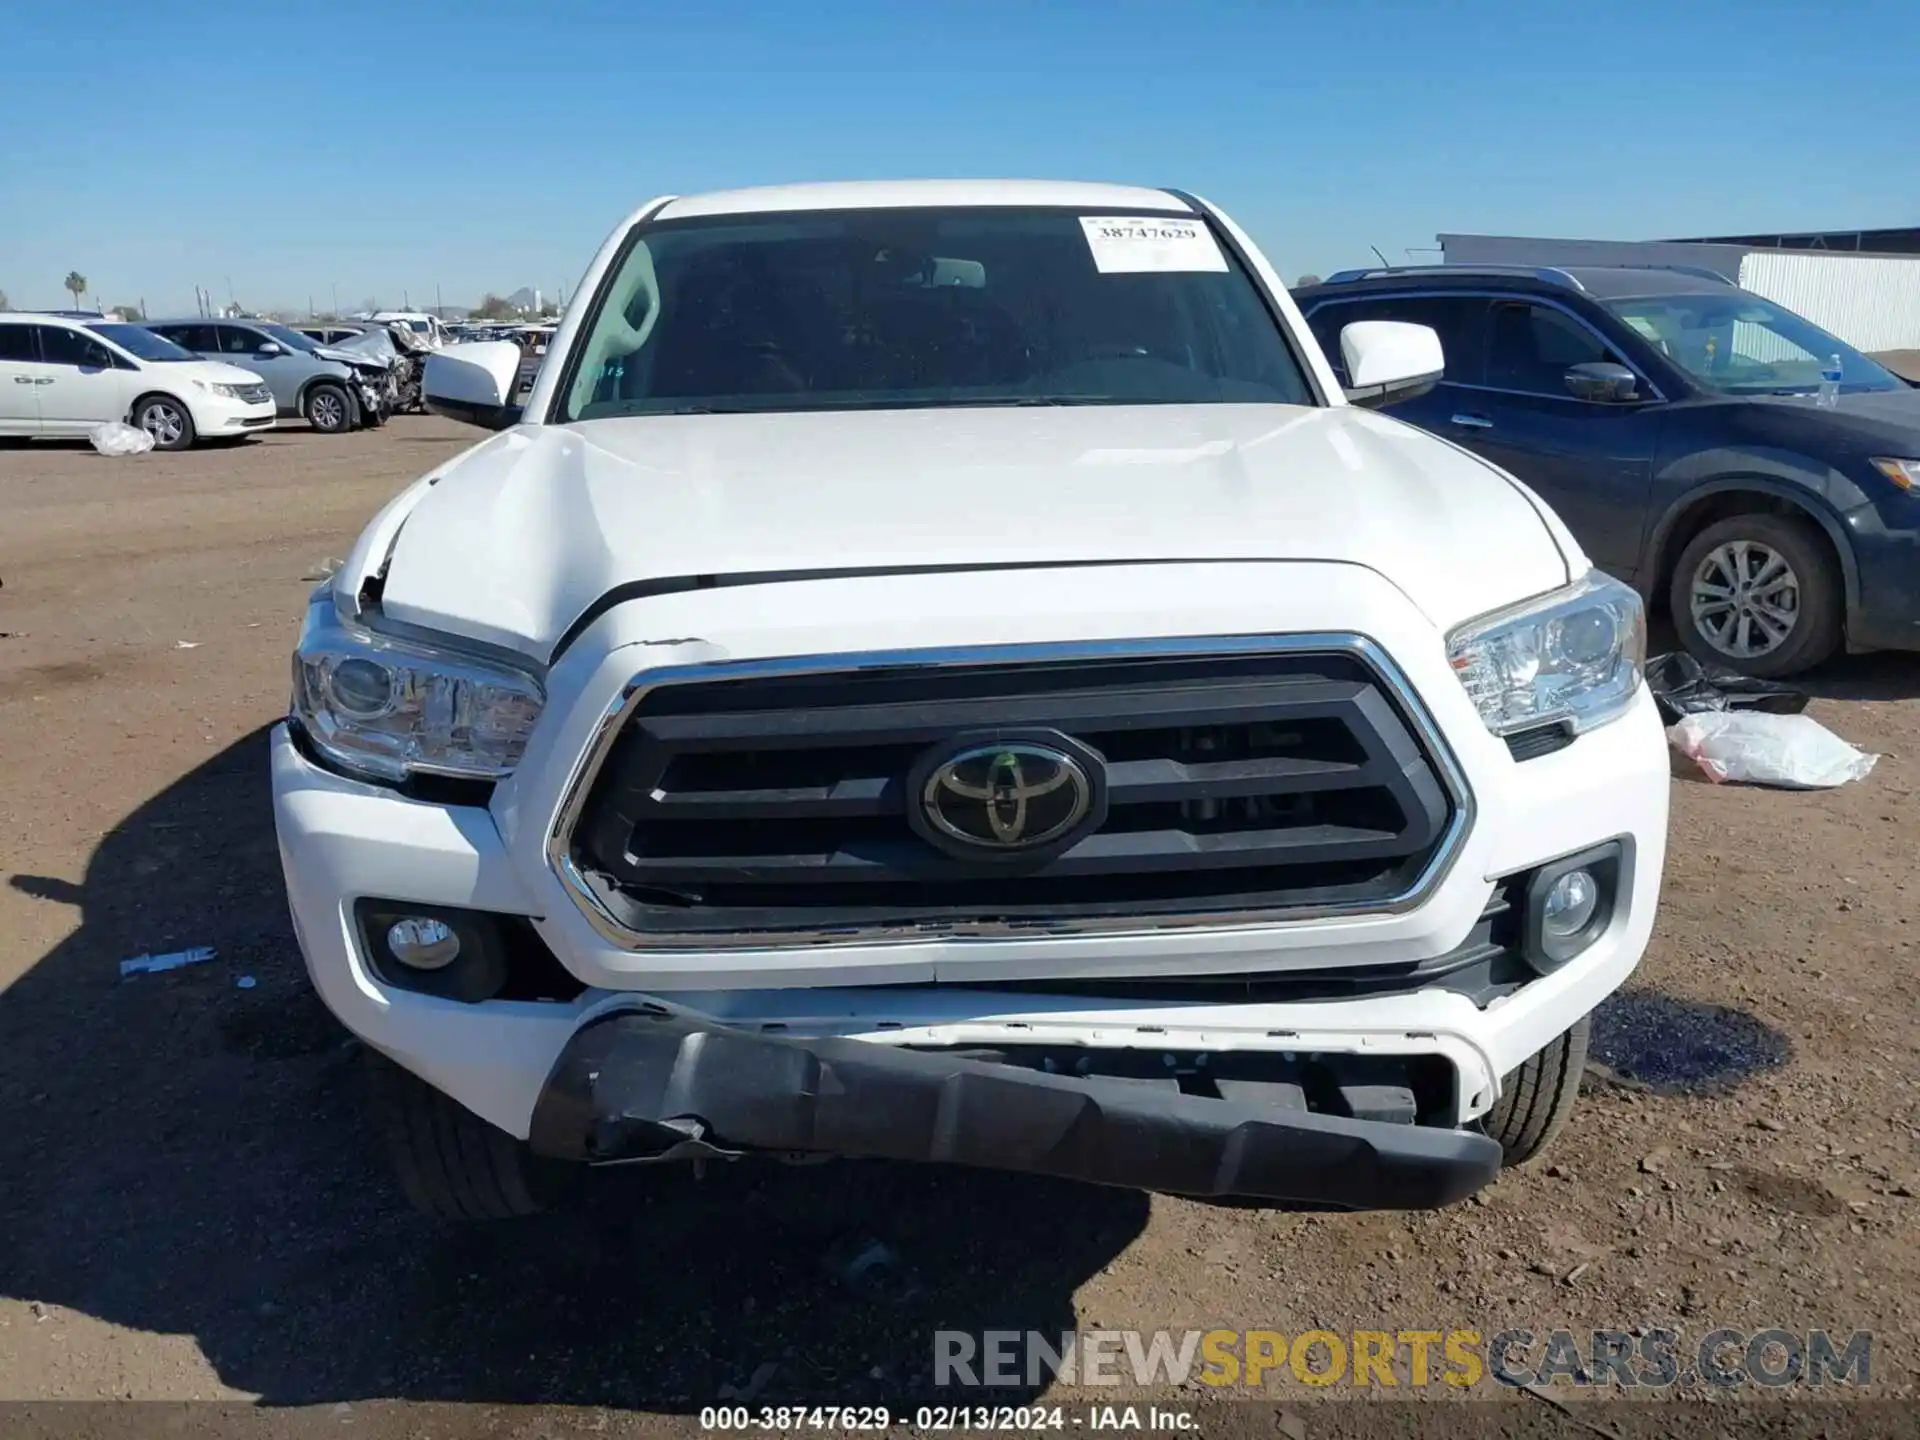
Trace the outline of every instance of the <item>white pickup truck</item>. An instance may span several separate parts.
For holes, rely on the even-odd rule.
[[[1182,192],[1086,184],[936,182],[782,187],[649,202],[597,254],[524,406],[513,345],[459,345],[429,359],[430,404],[498,432],[398,494],[311,601],[271,759],[279,841],[299,940],[322,999],[369,1046],[404,1188],[429,1211],[479,1219],[540,1209],[594,1163],[831,1155],[959,1163],[1156,1190],[1356,1208],[1446,1205],[1539,1150],[1574,1104],[1592,1011],[1636,966],[1653,922],[1664,856],[1669,775],[1634,592],[1598,573],[1542,502],[1488,462],[1366,408],[1442,372],[1433,331],[1377,321],[1344,330],[1344,393],[1271,266],[1226,215]]]

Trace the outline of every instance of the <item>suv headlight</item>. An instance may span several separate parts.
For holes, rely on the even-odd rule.
[[[221,383],[213,383],[210,387],[213,393],[229,398],[238,399],[244,399],[246,395],[253,387],[249,384]]]
[[[546,700],[535,676],[492,659],[428,643],[375,634],[341,623],[328,597],[310,606],[306,626],[294,655],[291,715],[320,753],[348,773],[393,784],[419,774],[486,780],[502,778],[514,769]]]
[[[1920,493],[1920,459],[1889,457],[1871,457],[1870,462],[1879,472],[1903,490]]]
[[[1578,733],[1614,719],[1630,707],[1641,682],[1645,656],[1645,623],[1642,603],[1633,589],[1594,570],[1573,585],[1466,622],[1447,636],[1448,660],[1491,731],[1498,736],[1560,720]]]

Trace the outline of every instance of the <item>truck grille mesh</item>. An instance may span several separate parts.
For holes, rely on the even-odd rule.
[[[607,754],[565,841],[573,867],[618,924],[639,938],[798,931],[855,933],[876,928],[1069,930],[1084,920],[1255,917],[1250,913],[1388,907],[1413,890],[1451,833],[1456,804],[1393,689],[1360,653],[1332,651],[1099,659],[736,678],[661,685],[641,695]],[[965,735],[999,730],[1062,735],[1093,753],[1105,773],[1106,817],[1063,851],[1029,863],[955,855],[932,845],[909,825],[909,770],[931,748]]]

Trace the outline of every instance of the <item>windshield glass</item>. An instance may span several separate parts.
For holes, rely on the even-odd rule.
[[[320,347],[309,337],[287,326],[275,323],[254,321],[250,323],[276,340],[295,350],[310,354]]]
[[[1818,390],[1823,370],[1838,355],[1841,365],[1843,391],[1891,390],[1906,388],[1891,372],[1806,319],[1748,292],[1731,291],[1646,297],[1605,302],[1616,315],[1702,385],[1726,393],[1798,393]]]
[[[137,325],[111,322],[92,324],[89,328],[138,358],[150,362],[194,361],[200,358],[175,343]]]
[[[1252,281],[1198,219],[1143,215],[1087,215],[1052,209],[901,209],[701,218],[643,226],[597,293],[562,410],[568,421],[618,415],[1023,404],[1315,403],[1303,372]]]

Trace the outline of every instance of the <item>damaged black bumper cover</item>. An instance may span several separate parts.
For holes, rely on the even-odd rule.
[[[529,1142],[538,1153],[571,1160],[612,1161],[662,1154],[693,1135],[725,1151],[797,1151],[974,1166],[1184,1195],[1262,1198],[1359,1209],[1426,1209],[1459,1201],[1492,1180],[1502,1163],[1499,1145],[1479,1133],[1259,1108],[1102,1078],[1079,1078],[859,1041],[789,1039],[669,1016],[627,1012],[581,1029],[563,1052],[536,1105]]]

